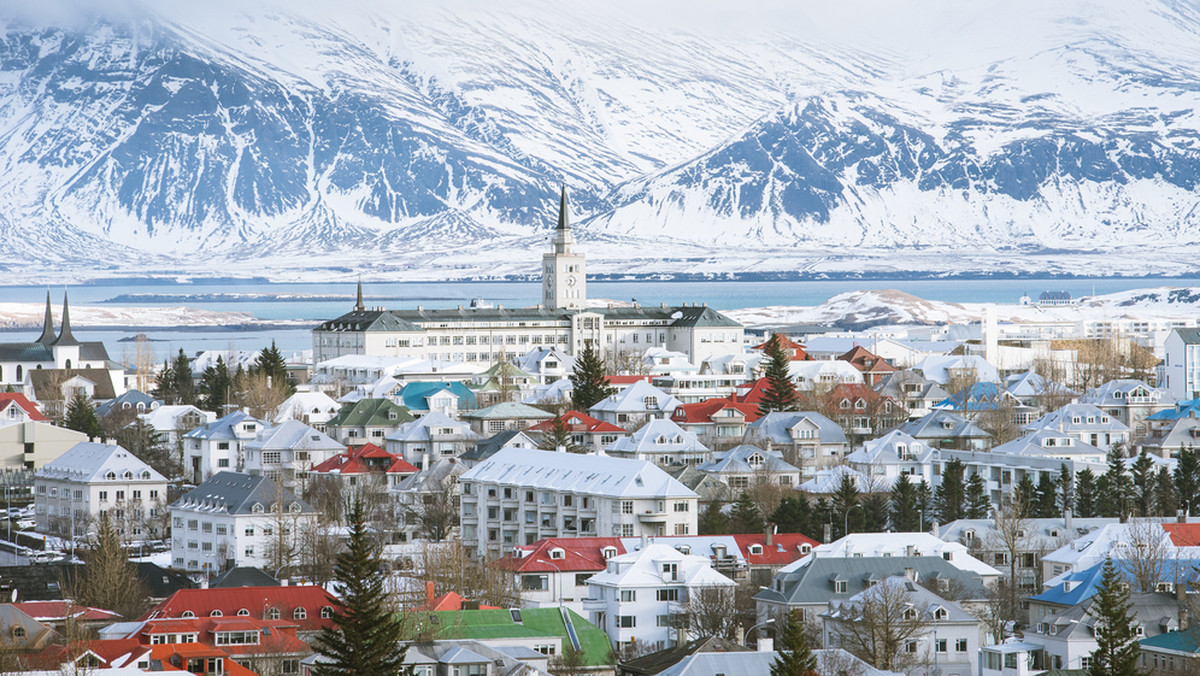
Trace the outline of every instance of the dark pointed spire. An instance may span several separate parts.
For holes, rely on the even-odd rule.
[[[72,334],[69,316],[69,306],[66,292],[64,290],[64,296],[62,325],[58,336],[53,344],[57,346],[68,346],[79,345],[79,343]]]
[[[46,345],[52,345],[56,338],[53,326],[50,292],[48,289],[47,293],[42,334],[36,342]]]
[[[357,285],[357,290],[356,303],[354,307],[354,311],[360,312],[365,309],[363,297],[363,290],[361,280],[360,278]]]
[[[567,193],[565,185],[564,183],[561,188],[560,210],[557,227],[558,230],[566,230],[570,228],[567,206]]]

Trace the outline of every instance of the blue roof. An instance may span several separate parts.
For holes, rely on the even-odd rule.
[[[1200,417],[1200,399],[1194,399],[1177,402],[1175,408],[1167,409],[1157,412],[1146,417],[1145,420],[1166,421],[1170,421],[1190,417]]]
[[[989,382],[979,382],[935,404],[935,408],[946,408],[957,411],[986,411],[998,409],[998,402],[1001,391],[998,384]]]
[[[448,390],[459,398],[459,409],[468,410],[477,408],[477,402],[475,394],[463,382],[414,382],[406,385],[400,392],[398,396],[400,403],[410,410],[425,411],[430,409],[426,398],[442,390]]]
[[[250,420],[261,423],[247,413],[241,410],[232,412],[217,420],[187,432],[183,436],[187,438],[200,439],[234,439],[235,436],[232,431],[233,426],[245,420]]]
[[[1100,563],[1082,571],[1073,571],[1063,576],[1059,583],[1037,595],[1031,596],[1030,600],[1069,606],[1077,605],[1094,595],[1098,590],[1102,579],[1104,563]],[[1200,564],[1200,560],[1192,559],[1166,559],[1162,563],[1161,582],[1175,582],[1179,580],[1188,580],[1194,577],[1194,572]],[[1127,578],[1132,578],[1129,561],[1114,558],[1114,566]],[[1064,591],[1064,582],[1073,583],[1071,591]],[[1177,567],[1180,575],[1176,576]]]

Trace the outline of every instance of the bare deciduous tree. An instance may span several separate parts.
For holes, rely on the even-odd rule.
[[[1123,559],[1135,592],[1156,592],[1157,585],[1162,582],[1170,552],[1166,542],[1167,534],[1158,523],[1140,518],[1129,525],[1126,539],[1118,544],[1113,557]]]
[[[1014,491],[993,512],[993,529],[987,536],[989,540],[988,548],[1004,551],[1009,564],[1009,574],[1006,588],[1010,597],[998,607],[1005,615],[1004,620],[1017,621],[1020,607],[1018,596],[1019,583],[1017,577],[1017,570],[1020,557],[1026,550],[1029,525],[1027,517],[1028,507],[1018,493]]]
[[[473,556],[471,551],[460,542],[452,541],[434,544],[428,543],[423,546],[416,560],[417,576],[422,582],[433,582],[437,590],[454,590],[466,599],[504,608],[520,606],[520,594],[515,576],[510,572],[488,567],[485,562]]]
[[[864,591],[854,602],[846,601],[826,615],[826,628],[829,639],[828,647],[840,647],[878,669],[897,671],[921,662],[920,654],[906,650],[907,644],[924,635],[929,628],[928,609],[923,603],[915,603],[908,591],[904,579],[889,578]]]
[[[745,618],[740,617],[734,588],[707,586],[690,590],[687,599],[679,605],[678,612],[672,616],[672,626],[678,631],[686,632],[688,640],[700,638],[719,637],[728,640],[734,640]]]

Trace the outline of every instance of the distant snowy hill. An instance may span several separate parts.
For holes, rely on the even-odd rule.
[[[768,272],[959,272],[1180,273],[1192,271],[1200,245],[1200,12],[1195,3],[1169,0],[964,3],[947,0],[855,0],[835,6],[769,6],[755,12],[727,3],[504,3],[376,3],[365,0],[342,7],[285,8],[227,2],[82,9],[79,3],[4,18],[0,30],[0,237],[0,268],[41,279],[147,272],[235,275],[424,278],[525,274],[536,271],[560,183],[567,183],[592,270],[651,274]]]

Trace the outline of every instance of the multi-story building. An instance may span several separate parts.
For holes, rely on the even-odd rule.
[[[1146,418],[1155,413],[1172,407],[1176,401],[1163,390],[1152,387],[1140,380],[1132,379],[1119,379],[1110,381],[1085,393],[1079,400],[1082,403],[1092,404],[1132,429],[1134,439],[1143,437],[1148,432]]]
[[[441,413],[431,412],[416,420],[402,425],[385,439],[385,447],[388,452],[402,457],[408,462],[421,469],[429,469],[441,459],[458,458],[472,448],[482,438],[467,423],[453,419]]]
[[[647,422],[630,436],[619,438],[605,450],[612,457],[627,458],[650,461],[663,466],[675,464],[699,464],[707,461],[711,455],[710,450],[700,442],[695,433],[683,429],[670,419],[655,419]]]
[[[562,424],[570,434],[572,444],[591,452],[606,449],[629,434],[626,430],[613,424],[602,421],[574,410],[568,410],[558,418],[544,421],[530,427],[527,431],[540,437],[551,433],[557,421],[561,420]]]
[[[575,250],[565,199],[560,205],[560,213],[550,252],[544,254],[542,304],[535,308],[480,307],[445,309],[386,310],[364,306],[360,286],[358,301],[351,312],[323,323],[313,330],[314,364],[345,355],[366,355],[413,358],[472,363],[496,363],[503,355],[523,354],[534,348],[554,348],[575,355],[589,342],[603,353],[639,352],[654,345],[685,354],[695,364],[714,355],[741,354],[744,341],[744,327],[720,313],[701,304],[646,306],[637,305],[588,307],[584,256]]]
[[[1167,337],[1164,346],[1164,361],[1158,368],[1157,386],[1164,389],[1176,400],[1182,401],[1200,398],[1200,328],[1176,328]]]
[[[393,432],[402,425],[415,419],[408,409],[388,398],[364,398],[357,401],[346,404],[331,418],[326,423],[325,428],[330,436],[346,445],[367,443],[382,444],[385,437]]]
[[[140,418],[156,432],[160,440],[171,448],[175,448],[184,433],[214,421],[217,416],[213,413],[202,410],[195,406],[185,404],[181,405],[167,405],[159,406],[148,412],[139,414]]]
[[[788,463],[800,468],[805,478],[815,476],[817,470],[841,464],[842,460],[849,451],[849,445],[844,431],[839,425],[822,414],[811,411],[796,412],[773,412],[759,419],[747,427],[744,437],[744,442],[771,451],[780,451]]]
[[[297,420],[289,420],[276,426],[263,430],[254,441],[247,442],[244,447],[246,473],[254,475],[261,474],[271,479],[280,477],[287,486],[300,486],[306,479],[307,472],[314,467],[344,452],[346,447],[312,427]]]
[[[314,511],[285,486],[264,476],[221,471],[185,494],[170,506],[172,525],[171,555],[173,567],[191,572],[218,573],[227,568],[237,566],[264,567],[270,565],[272,548],[297,546],[303,530],[317,517]]]
[[[121,533],[130,537],[140,537],[152,533],[155,518],[164,506],[160,502],[166,499],[167,479],[144,462],[120,446],[82,441],[39,470],[34,479],[36,524],[40,532],[86,534],[101,514],[107,514]]]
[[[1031,432],[1047,429],[1051,429],[1066,434],[1094,447],[1107,451],[1114,445],[1119,444],[1128,449],[1132,430],[1118,419],[1113,417],[1093,404],[1071,402],[1025,426],[1025,430]]]
[[[241,471],[244,467],[243,446],[254,439],[268,424],[253,417],[244,411],[234,411],[217,420],[183,434],[184,473],[196,485],[219,472],[234,470]]]
[[[47,421],[28,419],[11,422],[0,422],[0,470],[6,471],[39,469],[60,456],[75,445],[89,440],[87,434],[56,426]],[[14,403],[8,410],[21,411]]]
[[[632,537],[668,534],[684,535],[697,533],[698,495],[650,462],[600,456],[509,448],[499,452],[460,476],[461,492],[460,518],[463,542],[484,554],[496,555],[518,544],[529,544],[548,537],[562,537],[607,535]]]
[[[591,576],[588,580],[589,596],[584,601],[584,607],[594,625],[606,632],[615,647],[636,641],[660,649],[669,646],[677,638],[679,629],[672,626],[672,616],[680,614],[692,599],[699,603],[701,594],[732,594],[737,583],[716,571],[707,556],[685,554],[666,544],[649,544],[640,550],[607,559],[604,571]]]

